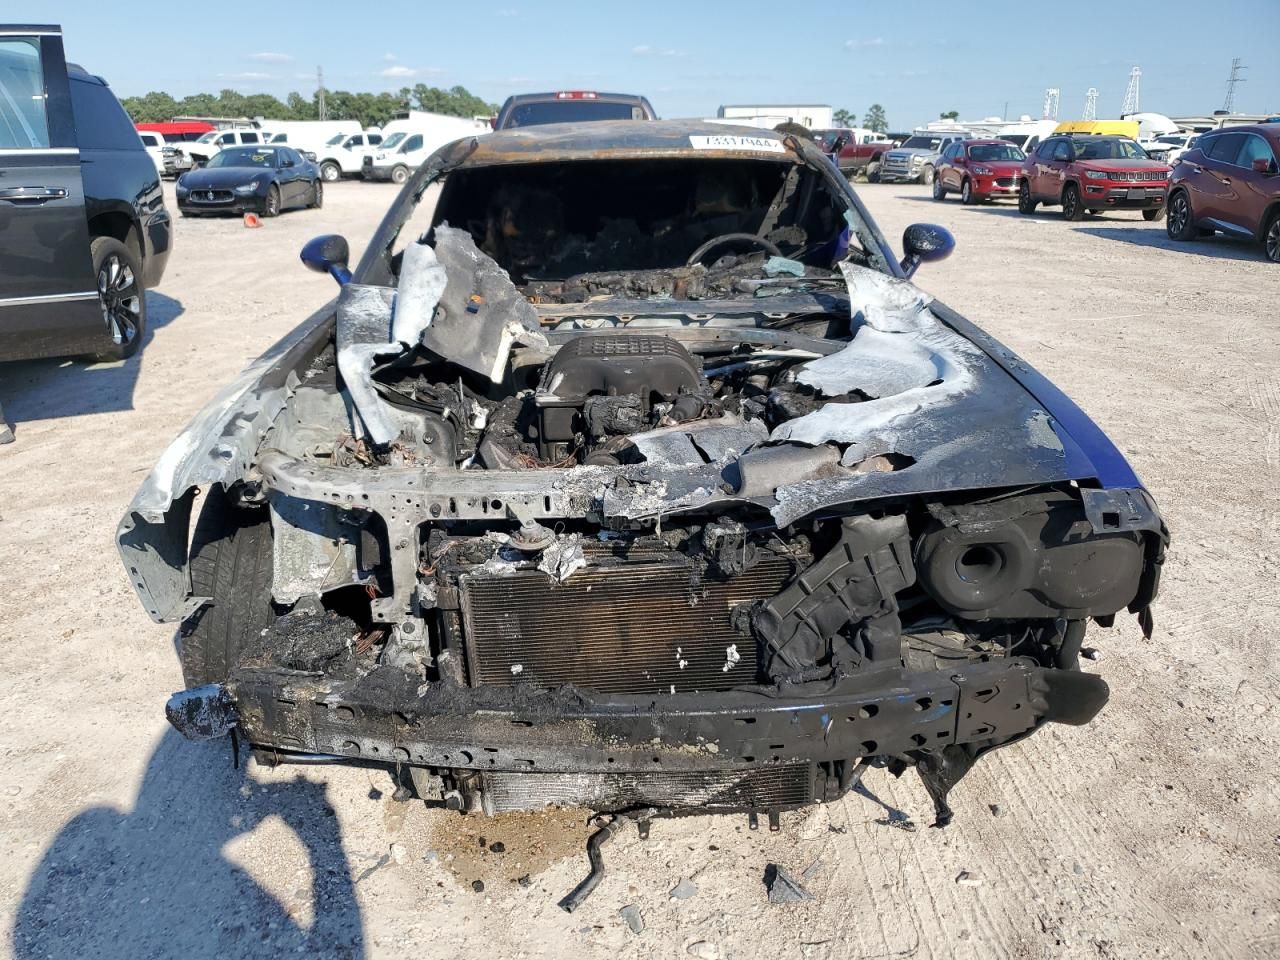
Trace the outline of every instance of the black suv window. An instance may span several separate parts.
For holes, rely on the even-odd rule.
[[[1068,140],[1061,139],[1053,142],[1051,159],[1056,162],[1070,161],[1072,157],[1072,149]]]
[[[2,39],[0,43],[0,149],[33,149],[48,148],[49,140],[45,112],[43,72],[37,46],[31,41],[20,39]]]
[[[110,89],[106,85],[71,77],[70,89],[78,146],[82,149],[125,150],[136,150],[141,148],[141,142],[134,126]]]
[[[407,138],[403,146],[401,151],[406,153],[418,150],[423,147],[423,139],[422,135],[414,135]]]
[[[1214,138],[1208,149],[1208,156],[1212,159],[1226,163],[1234,164],[1242,146],[1246,135],[1237,133],[1220,134]]]
[[[1044,141],[1040,146],[1037,155],[1040,159],[1047,160],[1051,158],[1058,143],[1064,142],[1059,138],[1051,138]]]
[[[255,144],[259,142],[259,135],[256,133],[249,133],[247,132],[242,134],[241,141],[242,143]]]

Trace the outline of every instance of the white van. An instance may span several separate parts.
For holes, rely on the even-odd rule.
[[[391,181],[398,184],[405,182],[412,171],[437,149],[447,143],[463,137],[487,134],[491,130],[486,122],[418,111],[412,111],[389,122],[383,131],[384,138],[379,149],[364,158],[362,168],[365,179]]]

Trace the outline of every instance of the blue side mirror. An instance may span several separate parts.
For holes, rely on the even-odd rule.
[[[302,261],[308,268],[317,272],[328,273],[341,285],[348,283],[351,279],[351,273],[347,266],[349,255],[349,245],[342,235],[322,235],[312,239],[305,244],[300,255]]]
[[[921,263],[939,261],[949,256],[955,248],[955,239],[949,231],[938,225],[921,223],[908,226],[903,235],[903,248],[906,255],[901,262],[901,267],[908,278],[912,276]]]

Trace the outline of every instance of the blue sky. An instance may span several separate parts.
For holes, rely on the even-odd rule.
[[[906,129],[954,108],[966,119],[995,115],[1039,114],[1045,87],[1059,87],[1063,119],[1081,114],[1088,86],[1099,89],[1098,117],[1118,116],[1131,66],[1142,67],[1141,108],[1178,115],[1222,108],[1231,59],[1240,56],[1248,67],[1236,96],[1237,110],[1280,113],[1280,0],[1142,0],[1138,2],[939,2],[932,0],[833,3],[696,0],[616,3],[567,0],[425,0],[344,0],[207,0],[172,4],[114,0],[107,15],[102,0],[43,0],[15,16],[12,0],[3,19],[61,22],[69,58],[104,76],[122,96],[162,89],[176,96],[231,87],[243,92],[312,93],[319,64],[331,89],[390,90],[420,82],[445,87],[460,84],[494,102],[521,90],[580,88],[644,93],[663,117],[712,116],[720,103],[828,103],[862,115],[873,102],[884,104],[892,129]]]

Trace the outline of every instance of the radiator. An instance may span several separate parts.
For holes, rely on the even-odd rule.
[[[632,563],[585,568],[559,584],[540,571],[523,571],[507,576],[468,574],[461,578],[461,602],[471,684],[511,685],[522,680],[544,686],[570,684],[605,693],[663,693],[724,690],[756,681],[758,662],[754,641],[732,629],[729,615],[736,606],[772,597],[790,580],[791,564],[782,558],[770,557],[731,580],[708,572],[697,578],[685,562]]]

